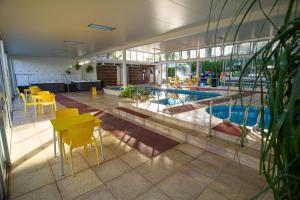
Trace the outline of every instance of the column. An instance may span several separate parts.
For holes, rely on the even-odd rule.
[[[124,48],[122,51],[123,56],[122,67],[122,78],[123,86],[126,86],[128,83],[128,71],[126,63],[126,51]]]

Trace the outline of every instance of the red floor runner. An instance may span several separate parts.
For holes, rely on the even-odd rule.
[[[92,107],[70,98],[62,94],[56,94],[56,101],[66,107],[78,108],[81,114],[86,113],[90,113],[97,117],[103,121],[102,127],[103,129],[111,132],[115,136],[132,147],[136,149],[146,156],[149,157],[153,157],[179,144],[178,142],[146,129],[124,120],[116,117],[99,109]]]

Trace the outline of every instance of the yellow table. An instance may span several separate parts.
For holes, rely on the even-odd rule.
[[[96,117],[88,113],[81,115],[63,118],[64,119],[56,119],[50,120],[53,127],[53,135],[54,151],[54,155],[56,158],[56,131],[61,134],[61,131],[67,131],[70,126],[76,124],[90,120],[94,119],[95,121],[95,126],[98,127],[98,131],[100,139],[100,147],[102,160],[104,160],[103,146],[102,137],[101,125],[102,121]],[[62,153],[60,153],[61,169],[62,177],[64,174],[64,162]],[[60,151],[61,152],[63,151],[62,146],[62,135],[60,134],[58,139]]]

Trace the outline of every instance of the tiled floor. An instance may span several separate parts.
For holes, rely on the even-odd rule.
[[[89,146],[89,153],[86,157],[80,148],[74,155],[74,178],[70,174],[69,164],[65,166],[66,175],[61,178],[59,168],[59,159],[53,156],[52,129],[49,120],[54,116],[48,112],[35,120],[31,111],[24,115],[22,107],[16,104],[14,114],[14,126],[11,144],[12,145],[11,154],[12,165],[9,178],[9,185],[10,199],[27,200],[44,199],[97,199],[112,200],[116,199],[163,200],[214,199],[248,199],[262,189],[265,183],[262,177],[254,170],[223,158],[188,144],[181,144],[170,150],[160,155],[150,159],[118,140],[108,132],[105,132],[104,141],[104,147],[105,160],[98,166],[96,162],[94,149]],[[112,107],[117,105],[118,97],[103,94],[93,97],[88,93],[70,93],[69,96],[92,106],[111,111]],[[269,194],[261,199],[272,199]]]

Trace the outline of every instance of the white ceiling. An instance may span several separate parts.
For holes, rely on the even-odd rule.
[[[183,28],[206,23],[208,21],[210,0],[91,0],[87,1],[79,0],[0,0],[0,32],[1,36],[4,41],[8,54],[15,56],[52,56],[75,57],[82,56],[107,49],[127,44],[134,41],[142,40]],[[221,18],[227,18],[231,17],[242,1],[238,0],[229,0]],[[212,19],[216,20],[223,4],[224,0],[216,0],[213,5]],[[115,31],[107,31],[91,29],[86,26],[91,23],[99,24],[114,27]],[[275,0],[263,0],[264,7],[270,7]],[[63,41],[77,41],[82,44],[67,44]],[[199,43],[201,37],[195,35],[195,41]],[[255,30],[253,24],[247,28]],[[163,48],[160,44],[158,48]],[[173,49],[179,47],[175,45]]]

